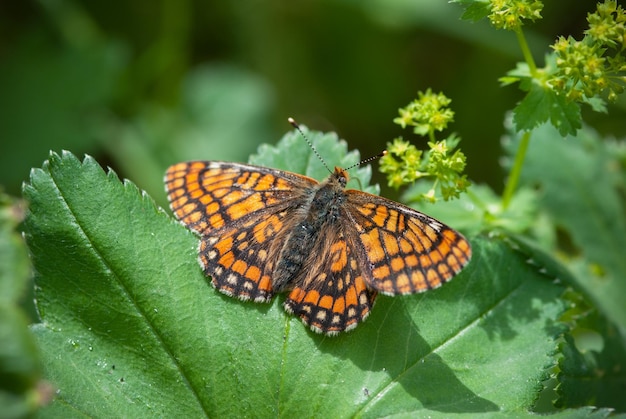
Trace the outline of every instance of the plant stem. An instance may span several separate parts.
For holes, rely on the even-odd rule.
[[[522,30],[519,26],[515,31],[516,36],[525,60],[528,65],[530,73],[533,78],[537,78],[537,68]]]
[[[429,139],[429,141],[434,143],[436,140],[434,129],[430,128],[428,133]]]
[[[507,209],[511,201],[514,191],[516,190],[528,147],[530,141],[531,133],[527,131],[522,135],[520,142],[512,169],[503,193],[502,202],[503,211]]]
[[[513,194],[516,190],[530,140],[531,134],[527,131],[522,135],[518,149],[515,157],[515,161],[503,193],[502,200],[502,205],[503,211],[507,209],[511,201]],[[538,77],[536,64],[533,58],[521,27],[517,27],[515,30],[519,45],[529,69],[531,76],[536,79]]]

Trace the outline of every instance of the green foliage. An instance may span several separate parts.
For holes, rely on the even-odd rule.
[[[558,226],[570,239],[574,248],[567,253],[568,261],[577,284],[592,298],[598,308],[622,330],[626,332],[626,307],[621,296],[626,295],[626,261],[623,256],[623,251],[626,247],[626,210],[622,194],[626,187],[621,157],[610,144],[606,144],[590,129],[582,130],[577,136],[555,141],[556,131],[545,125],[536,131],[527,153],[525,169],[521,178],[521,183],[528,186],[535,185],[541,189],[538,195],[539,205],[551,218],[554,230]],[[507,143],[507,151],[514,155],[519,139]]]
[[[0,417],[24,417],[35,412],[43,404],[49,402],[50,394],[50,386],[41,380],[41,367],[36,346],[32,334],[27,330],[28,319],[19,304],[24,297],[29,283],[30,268],[28,260],[26,247],[15,228],[21,220],[22,212],[19,204],[0,191],[0,363]]]
[[[614,0],[599,3],[595,12],[588,15],[589,28],[581,42],[569,37],[560,37],[552,47],[554,52],[547,55],[545,68],[536,67],[522,31],[522,18],[540,18],[541,2],[460,1],[466,8],[465,19],[488,18],[494,26],[514,31],[526,60],[500,80],[504,85],[518,83],[525,96],[512,113],[509,136],[505,144],[509,177],[502,198],[485,186],[474,187],[457,202],[438,206],[431,214],[458,218],[460,226],[474,232],[483,231],[515,236],[519,247],[547,270],[552,264],[572,288],[563,299],[573,305],[589,307],[586,313],[574,316],[570,313],[564,316],[570,328],[564,335],[559,350],[562,356],[558,366],[553,369],[557,408],[578,407],[592,404],[626,410],[622,397],[626,384],[626,311],[623,298],[626,293],[626,266],[623,255],[626,244],[626,209],[623,198],[626,187],[626,167],[622,143],[604,140],[582,123],[581,104],[589,104],[594,111],[607,112],[604,96],[614,103],[626,83],[624,28],[626,13]],[[412,201],[421,194],[426,186],[417,184],[406,193],[405,199]],[[547,263],[546,254],[553,254],[560,261]]]
[[[508,72],[506,77],[500,79],[503,84],[520,82],[520,89],[528,92],[522,101],[515,107],[513,119],[517,130],[531,130],[546,122],[550,123],[559,130],[560,135],[575,134],[577,130],[581,128],[581,111],[579,106],[564,95],[560,94],[552,88],[549,78],[555,71],[554,56],[546,56],[546,67],[535,77],[526,63],[519,63],[516,69]]]
[[[527,188],[539,187],[537,206],[550,218],[542,233],[535,229],[535,237],[551,251],[566,255],[575,283],[595,304],[596,308],[615,324],[622,337],[626,339],[626,311],[620,297],[626,294],[626,266],[620,250],[626,247],[625,209],[621,198],[624,188],[624,166],[617,148],[604,145],[599,137],[588,129],[581,130],[580,109],[577,102],[595,103],[596,109],[602,108],[599,96],[607,88],[613,96],[623,90],[623,47],[615,41],[623,38],[625,14],[612,0],[598,5],[596,13],[587,15],[590,27],[583,42],[562,38],[553,46],[555,53],[546,57],[546,67],[541,70],[535,69],[533,61],[528,59],[502,80],[506,83],[519,82],[520,88],[529,92],[513,112],[513,122],[517,131],[532,130],[524,134],[509,133],[516,140],[508,142],[507,149],[513,163],[509,166],[511,174],[503,200],[503,209],[510,207],[518,181]],[[564,230],[575,249],[560,248],[556,241],[557,227]],[[494,213],[488,202],[474,194],[474,200],[488,221]],[[602,57],[608,48],[614,48],[615,56],[606,59]],[[609,84],[609,75],[613,73],[622,75]],[[522,232],[511,225],[499,223],[511,231]],[[543,123],[549,120],[558,132]],[[563,136],[570,134],[564,140],[557,140],[559,134]]]
[[[597,5],[597,12],[588,14],[589,29],[585,31],[585,36],[581,42],[571,37],[560,37],[552,46],[554,53],[546,57],[546,66],[541,70],[536,69],[531,57],[527,56],[527,63],[508,73],[507,77],[501,79],[505,84],[519,82],[521,89],[528,92],[526,97],[515,110],[515,120],[517,130],[530,130],[548,120],[558,129],[561,135],[574,134],[581,128],[580,104],[590,104],[595,111],[605,111],[605,106],[602,96],[606,94],[609,101],[614,102],[619,94],[623,92],[626,84],[626,60],[624,56],[624,22],[626,22],[626,12],[614,1],[606,1]],[[519,31],[520,42],[525,43]],[[606,55],[610,50],[612,55]]]
[[[485,14],[476,10],[489,10],[488,17],[496,28],[515,31],[525,58],[525,63],[518,64],[517,68],[501,78],[503,84],[519,83],[520,89],[527,92],[526,96],[514,110],[514,121],[517,130],[532,130],[547,121],[557,128],[562,136],[573,135],[582,127],[580,104],[590,104],[595,111],[605,111],[603,95],[613,102],[617,99],[617,95],[623,92],[626,84],[626,63],[623,40],[625,31],[626,13],[615,1],[608,0],[598,4],[597,11],[587,16],[589,26],[582,41],[577,41],[572,37],[560,37],[552,46],[554,52],[546,57],[545,68],[537,69],[521,29],[523,19],[538,20],[543,4],[538,1],[516,0],[494,0],[487,3],[480,1],[466,1],[460,2],[467,8],[464,18],[476,20]]]

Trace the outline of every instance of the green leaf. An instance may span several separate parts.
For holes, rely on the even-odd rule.
[[[39,355],[33,337],[29,331],[27,318],[19,304],[23,298],[30,278],[30,270],[26,246],[16,229],[17,225],[20,220],[18,203],[0,192],[0,361],[0,417],[24,417],[34,412],[40,403],[45,403],[45,383],[38,386],[41,375],[41,366],[39,362]]]
[[[545,58],[546,66],[536,74],[532,73],[527,63],[523,62],[517,63],[516,68],[507,72],[507,76],[500,78],[501,85],[507,85],[518,82],[521,90],[528,92],[524,98],[513,110],[513,120],[517,131],[529,131],[549,121],[552,125],[558,129],[561,136],[574,135],[581,128],[582,120],[580,107],[576,102],[567,100],[566,95],[556,93],[547,80],[556,72],[556,54],[547,54]]]
[[[369,318],[353,332],[330,338],[315,334],[282,309],[283,295],[267,305],[235,300],[212,290],[197,262],[197,237],[156,207],[152,201],[129,182],[120,182],[113,172],[105,173],[90,156],[81,162],[69,153],[52,154],[42,169],[34,169],[24,191],[31,207],[24,227],[36,269],[37,301],[43,322],[32,329],[43,352],[45,375],[58,389],[54,402],[44,413],[62,416],[191,417],[207,416],[306,417],[377,417],[396,414],[445,417],[455,412],[519,412],[529,409],[555,361],[553,355],[562,327],[556,320],[565,308],[560,296],[564,289],[525,261],[526,257],[504,243],[478,237],[472,240],[474,256],[469,266],[449,284],[424,294],[392,298],[381,295]]]
[[[529,91],[523,100],[515,107],[513,119],[517,131],[530,131],[547,121],[557,128],[561,136],[571,135],[575,135],[577,131],[582,125],[582,119],[579,105],[573,101],[569,101],[562,95],[556,94],[552,89],[544,87],[536,83],[532,83]]]
[[[623,253],[626,248],[626,210],[622,196],[624,174],[617,156],[613,155],[610,148],[589,129],[582,129],[577,136],[561,139],[555,129],[545,124],[535,131],[529,146],[521,182],[527,185],[539,185],[541,192],[540,205],[547,210],[557,226],[562,227],[582,254],[582,259],[575,255],[570,265],[577,283],[591,298],[599,310],[621,328],[623,336],[626,329],[626,306],[622,297],[626,294],[626,260]],[[512,142],[509,148],[510,153],[514,152],[517,142]]]
[[[610,407],[622,412],[626,411],[626,400],[623,395],[626,388],[626,350],[620,335],[610,323],[596,315],[584,324],[591,330],[597,332],[602,340],[600,350],[579,350],[572,337],[567,334],[565,340],[561,345],[561,350],[564,355],[559,363],[558,388],[559,398],[556,406],[563,407],[577,407],[590,404],[601,407]]]
[[[489,1],[481,0],[452,0],[451,3],[458,3],[462,5],[465,10],[460,19],[475,21],[481,20],[489,15],[491,11],[491,4]]]

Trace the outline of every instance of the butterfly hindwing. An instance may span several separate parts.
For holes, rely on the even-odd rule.
[[[199,250],[199,258],[205,274],[212,277],[212,284],[223,293],[245,300],[253,300],[257,302],[269,302],[274,294],[272,276],[278,253],[289,230],[289,211],[285,209],[276,213],[267,215],[263,218],[253,217],[235,229],[223,230],[218,234],[210,234],[202,237]]]
[[[311,253],[313,257],[307,262],[301,275],[294,279],[293,288],[284,304],[286,310],[299,316],[303,322],[316,332],[328,334],[336,334],[342,331],[350,330],[368,316],[376,296],[376,291],[369,289],[361,273],[361,267],[355,257],[342,232],[327,228],[320,231],[316,246]]]

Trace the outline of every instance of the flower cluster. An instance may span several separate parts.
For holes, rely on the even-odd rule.
[[[452,101],[441,93],[435,94],[429,89],[424,93],[418,91],[418,98],[404,108],[399,109],[400,116],[393,121],[405,128],[413,125],[415,134],[428,135],[430,140],[428,144],[429,148],[426,152],[419,150],[413,145],[401,138],[396,138],[393,142],[388,144],[387,154],[381,158],[380,170],[387,175],[388,183],[390,187],[398,188],[403,185],[410,184],[421,178],[429,177],[434,178],[433,186],[420,197],[432,202],[437,200],[437,187],[441,192],[441,197],[445,200],[456,197],[469,186],[469,182],[463,173],[466,163],[466,156],[459,150],[453,151],[461,139],[453,135],[443,140],[437,141],[434,136],[435,131],[442,131],[453,120],[454,112],[446,106]]]
[[[395,138],[392,143],[388,143],[387,152],[381,159],[380,164],[380,168],[381,172],[387,174],[388,185],[396,189],[404,185],[409,184],[422,177],[427,176],[427,172],[422,172],[422,151],[418,149],[413,145],[401,138]]]
[[[425,92],[418,92],[418,98],[409,104],[404,108],[399,109],[400,116],[393,121],[404,128],[407,126],[413,126],[415,134],[422,135],[429,135],[431,138],[435,131],[441,131],[446,128],[449,123],[453,121],[454,113],[451,109],[447,108],[451,100],[441,93],[435,94],[429,89]]]
[[[616,101],[618,94],[623,93],[626,82],[626,61],[623,54],[626,44],[625,33],[626,11],[613,0],[598,4],[596,12],[588,14],[589,29],[585,31],[585,36],[580,42],[572,37],[560,37],[552,47],[555,52],[556,58],[557,72],[550,81],[551,86],[561,94],[565,94],[568,99],[574,101],[585,101],[606,93],[609,101]]]
[[[488,16],[490,21],[497,29],[516,30],[520,28],[523,24],[524,19],[533,21],[541,18],[541,12],[543,8],[543,2],[534,0],[490,0],[491,9]]]

